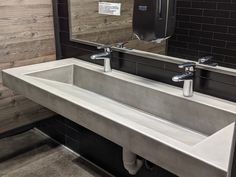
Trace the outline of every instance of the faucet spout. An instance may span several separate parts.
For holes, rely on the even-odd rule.
[[[179,75],[173,77],[172,80],[172,81],[177,82],[182,82],[188,80],[193,80],[193,78],[194,74],[191,72],[187,72],[189,73],[186,73]]]
[[[185,69],[185,73],[178,75],[174,76],[172,79],[172,81],[177,82],[184,82],[183,89],[183,95],[186,97],[192,97],[193,95],[193,83],[195,68],[195,63],[186,63],[179,65],[179,68],[183,68]]]
[[[95,54],[90,57],[92,60],[103,60],[107,58],[105,57],[110,55],[110,53],[106,52],[102,52],[104,53]]]

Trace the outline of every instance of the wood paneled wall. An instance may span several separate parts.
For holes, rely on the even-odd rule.
[[[0,71],[7,68],[21,66],[55,60],[54,30],[53,21],[52,0],[0,0]],[[52,116],[52,112],[15,93],[7,88],[3,86],[1,74],[0,75],[0,133],[47,117]]]

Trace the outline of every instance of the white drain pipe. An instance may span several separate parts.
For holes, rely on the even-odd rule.
[[[132,153],[133,152],[126,150],[128,149],[123,148],[123,162],[124,168],[130,173],[128,174],[135,175],[137,173],[142,166],[143,164],[143,160],[138,159],[136,154]]]

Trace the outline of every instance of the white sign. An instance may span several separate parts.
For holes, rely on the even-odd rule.
[[[120,16],[121,14],[121,3],[117,3],[103,2],[99,2],[98,9],[99,7],[98,13],[100,14],[109,15]]]

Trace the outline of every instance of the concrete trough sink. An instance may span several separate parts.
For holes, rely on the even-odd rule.
[[[51,62],[4,70],[3,73],[3,79],[4,85],[14,90],[28,98],[85,127],[123,147],[160,166],[179,176],[188,177],[227,177],[231,163],[231,147],[234,142],[233,138],[235,125],[236,113],[236,103],[197,93],[191,98],[186,98],[182,96],[182,89],[122,72],[114,70],[110,73],[103,73],[103,67],[76,59],[65,59]]]

